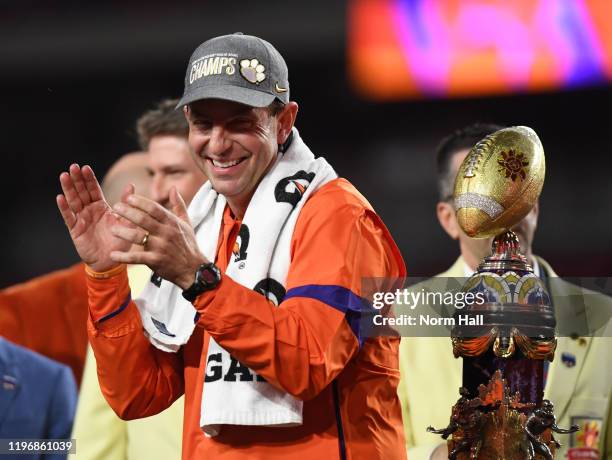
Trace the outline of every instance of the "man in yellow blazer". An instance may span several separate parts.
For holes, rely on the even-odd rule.
[[[90,347],[88,351],[72,437],[77,440],[76,460],[83,460],[158,460],[177,460],[181,459],[183,407],[183,398],[178,399],[170,408],[154,416],[127,422],[120,419],[112,410],[102,395],[97,378],[95,357]],[[169,205],[169,190],[175,186],[187,204],[206,181],[206,177],[197,167],[191,156],[191,151],[187,142],[188,126],[182,112],[174,110],[178,100],[164,100],[155,109],[145,113],[136,123],[141,148],[146,151],[146,168],[150,177],[149,196],[157,202],[165,206]],[[128,268],[129,281],[132,292],[139,293],[153,274],[146,266],[133,265]]]
[[[612,403],[612,323],[604,321],[611,316],[612,299],[602,296],[589,296],[588,314],[594,318],[599,314],[604,320],[599,320],[600,326],[596,337],[559,337],[555,359],[548,368],[544,396],[553,402],[558,426],[567,427],[574,423],[580,426],[581,432],[558,437],[563,446],[556,454],[556,459],[579,458],[580,454],[586,452],[590,458],[612,459]],[[457,402],[462,379],[462,359],[454,359],[450,337],[403,337],[400,349],[400,363],[401,379],[398,391],[402,405],[404,426],[409,460],[448,459],[446,444],[440,436],[426,432],[428,426],[445,427],[449,421],[451,407]],[[442,142],[437,153],[438,185],[440,197],[436,210],[440,224],[451,238],[459,242],[461,255],[449,269],[436,276],[462,278],[470,276],[484,257],[490,253],[491,239],[475,240],[467,237],[458,226],[452,202],[454,180],[459,166],[473,145],[487,135],[503,127],[494,125],[474,125],[454,133]],[[519,237],[523,251],[539,277],[549,280],[557,276],[548,263],[532,254],[531,246],[537,223],[538,205],[514,230]],[[556,311],[558,324],[564,321],[564,312],[558,305],[565,303],[568,295],[580,293],[580,288],[555,279],[551,292]]]

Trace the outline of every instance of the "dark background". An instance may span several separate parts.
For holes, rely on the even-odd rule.
[[[119,155],[137,149],[133,126],[136,118],[161,98],[180,96],[187,59],[198,44],[213,36],[238,31],[258,35],[274,43],[289,65],[292,98],[300,104],[297,126],[315,154],[325,155],[340,174],[352,181],[380,213],[402,251],[410,274],[431,275],[448,267],[458,254],[458,246],[441,230],[434,215],[436,199],[433,151],[440,138],[457,128],[478,120],[527,125],[537,130],[546,151],[547,169],[534,252],[549,260],[561,275],[610,275],[612,271],[610,170],[612,166],[610,142],[612,95],[610,86],[568,91],[471,99],[409,101],[387,104],[364,101],[353,92],[346,74],[346,4],[339,1],[182,2],[177,5],[159,1],[20,1],[0,3],[0,87],[2,91],[1,129],[3,230],[0,287],[74,263],[77,258],[54,202],[59,189],[58,174],[72,162],[91,164],[100,178]]]

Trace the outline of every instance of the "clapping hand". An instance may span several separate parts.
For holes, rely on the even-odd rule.
[[[106,271],[118,265],[117,261],[110,259],[111,252],[128,250],[130,246],[128,242],[113,235],[111,228],[117,226],[128,228],[133,227],[131,223],[115,213],[106,201],[93,171],[90,166],[80,167],[76,164],[72,164],[67,172],[61,172],[60,181],[63,193],[56,197],[57,204],[77,251],[83,262],[90,266],[92,270],[100,272]],[[122,200],[135,191],[131,184],[126,189],[123,195]]]
[[[192,284],[197,267],[207,261],[198,248],[193,228],[189,220],[185,203],[175,187],[170,192],[171,211],[147,198],[134,194],[134,186],[128,186],[122,196],[121,201],[111,208],[105,200],[101,188],[90,166],[80,168],[76,163],[69,167],[69,173],[64,172],[59,176],[63,194],[57,195],[57,204],[80,258],[96,272],[107,271],[122,263],[135,264],[145,264],[159,275],[185,289]]]
[[[145,264],[161,277],[185,289],[194,282],[196,269],[202,264],[208,262],[198,248],[194,230],[189,219],[186,206],[176,188],[171,188],[169,196],[170,210],[143,196],[132,194],[114,206],[114,211],[124,219],[130,222],[132,226],[117,224],[112,227],[112,234],[132,246],[131,250],[125,248],[112,250],[110,257],[114,262],[134,264]]]

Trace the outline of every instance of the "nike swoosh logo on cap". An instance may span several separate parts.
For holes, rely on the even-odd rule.
[[[287,92],[289,90],[286,88],[279,87],[278,82],[275,84],[275,88],[276,92],[281,93]]]

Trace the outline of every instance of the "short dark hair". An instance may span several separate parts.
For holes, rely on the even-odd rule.
[[[451,170],[451,164],[454,154],[463,149],[471,149],[475,144],[488,135],[504,128],[504,126],[491,123],[476,123],[455,131],[441,141],[436,150],[437,183],[439,198],[440,201],[447,201],[452,198],[456,172]]]
[[[284,103],[278,99],[274,99],[267,107],[270,116],[275,116],[279,114],[284,108],[285,107],[285,103]]]
[[[175,108],[179,99],[166,99],[159,102],[154,109],[147,111],[137,120],[136,125],[138,140],[141,149],[147,151],[152,138],[156,136],[165,135],[171,135],[183,138],[187,138],[189,133],[189,126],[182,110]]]

